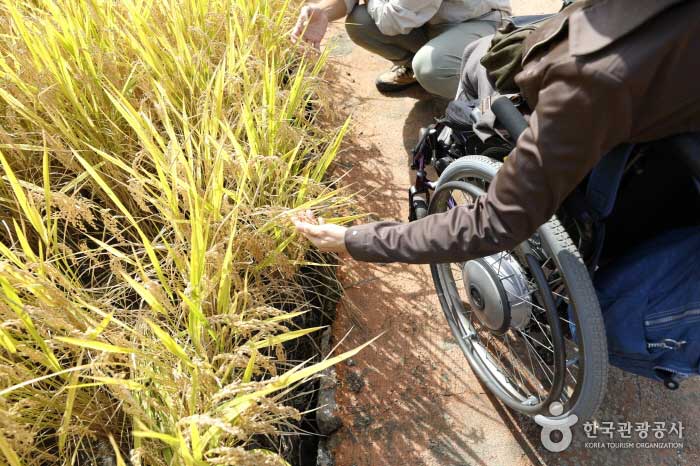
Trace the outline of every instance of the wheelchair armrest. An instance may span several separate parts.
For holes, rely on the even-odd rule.
[[[498,121],[508,132],[512,143],[515,144],[522,133],[528,126],[528,124],[524,117],[510,99],[506,96],[500,96],[491,102],[491,109],[495,115]]]

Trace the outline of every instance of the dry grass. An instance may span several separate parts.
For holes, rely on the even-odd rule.
[[[296,3],[283,0],[0,0],[0,416],[0,451],[10,466],[89,464],[101,455],[115,458],[118,465],[247,465],[284,464],[275,453],[249,447],[254,436],[272,435],[300,413],[283,405],[288,390],[336,360],[309,366],[287,363],[282,344],[316,329],[292,329],[288,322],[309,309],[295,276],[308,251],[284,220],[284,210],[311,208],[338,214],[346,200],[323,181],[346,129],[330,130],[317,121],[319,76],[325,57],[305,62],[286,37]]]

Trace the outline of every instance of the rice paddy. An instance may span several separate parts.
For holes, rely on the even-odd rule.
[[[294,327],[292,320],[312,310],[296,277],[301,266],[309,263],[308,244],[295,235],[285,216],[291,209],[313,209],[338,222],[347,221],[348,198],[328,183],[328,172],[348,127],[324,124],[323,83],[325,56],[308,55],[290,43],[288,34],[299,2],[281,0],[0,0],[0,351],[0,463],[16,466],[92,464],[139,465],[276,465],[287,463],[258,439],[274,437],[302,414],[284,402],[294,387],[347,354],[311,365],[287,359],[283,345],[319,329]]]

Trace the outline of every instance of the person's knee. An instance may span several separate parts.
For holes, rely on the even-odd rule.
[[[429,91],[432,86],[432,83],[438,78],[433,56],[433,50],[429,47],[422,47],[414,56],[412,62],[412,69],[417,80],[422,87]]]
[[[415,77],[419,84],[427,91],[433,94],[448,98],[453,98],[456,92],[458,81],[458,75],[457,70],[452,70],[441,56],[437,52],[432,46],[424,46],[413,56],[412,66]]]
[[[348,35],[353,42],[360,44],[364,43],[371,28],[374,24],[373,20],[369,14],[366,5],[357,4],[347,16],[345,22],[345,27]]]

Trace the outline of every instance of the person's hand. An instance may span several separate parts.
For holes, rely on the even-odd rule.
[[[302,234],[307,238],[320,250],[326,252],[347,252],[344,239],[347,228],[339,225],[331,224],[326,224],[322,218],[316,218],[310,209],[303,213],[295,213],[290,217],[295,226],[297,231]]]
[[[309,43],[316,49],[320,49],[320,44],[326,33],[328,27],[329,21],[327,14],[323,9],[316,5],[305,5],[302,9],[292,33],[292,40],[295,42],[300,38]]]

